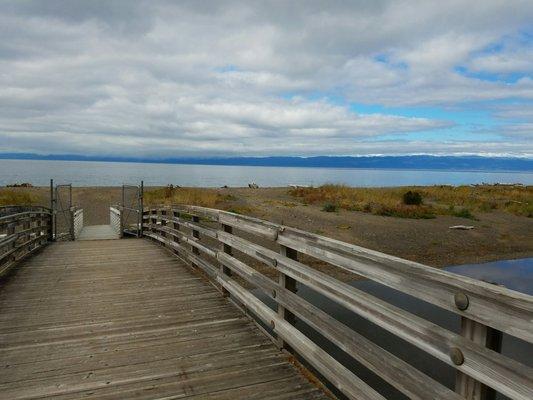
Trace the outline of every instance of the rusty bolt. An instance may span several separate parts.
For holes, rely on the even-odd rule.
[[[464,362],[464,356],[460,349],[456,347],[454,347],[450,349],[450,357],[452,361],[455,365],[462,365]]]
[[[469,299],[467,295],[463,293],[459,292],[454,295],[454,300],[456,307],[460,310],[465,310],[468,308],[469,304]]]

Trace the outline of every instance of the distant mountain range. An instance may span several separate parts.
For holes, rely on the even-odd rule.
[[[501,171],[533,171],[533,158],[527,158],[464,156],[444,156],[422,155],[390,156],[330,156],[296,157],[287,156],[281,157],[276,156],[266,157],[227,157],[199,158],[182,157],[159,159],[124,157],[109,157],[68,155],[42,155],[26,153],[0,153],[0,159],[49,160],[76,161],[125,162],[183,164],[210,165],[255,166],[345,168],[378,169],[407,169],[452,170]]]

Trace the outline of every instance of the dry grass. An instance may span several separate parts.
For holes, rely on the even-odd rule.
[[[433,218],[437,215],[454,215],[466,218],[474,218],[473,212],[488,212],[492,210],[499,210],[522,216],[533,217],[533,186],[512,186],[494,185],[472,186],[438,186],[416,187],[386,188],[355,188],[342,185],[327,184],[316,188],[298,188],[289,190],[289,194],[300,199],[307,204],[322,204],[326,210],[335,207],[347,210],[361,211],[379,215],[394,216],[408,218]],[[419,192],[424,200],[422,205],[403,205],[402,195],[409,190]]]
[[[151,189],[144,192],[144,201],[145,205],[156,205],[163,204],[167,205],[176,204],[185,204],[201,206],[213,208],[226,200],[226,197],[220,194],[214,189],[188,188],[180,188],[164,187],[166,188]]]
[[[32,205],[37,204],[39,200],[37,196],[31,193],[26,190],[14,189],[4,188],[0,188],[0,206],[9,205]]]

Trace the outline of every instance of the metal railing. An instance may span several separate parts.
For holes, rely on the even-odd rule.
[[[52,214],[50,209],[43,207],[21,206],[1,207],[0,214],[0,277],[6,274],[20,261],[44,246],[52,239]]]
[[[122,225],[121,233],[141,237],[142,235],[142,219],[143,199],[144,185],[142,180],[140,185],[132,185],[126,184],[122,185],[122,196],[121,203],[117,208],[121,214],[121,227]]]
[[[276,342],[304,359],[345,396],[352,399],[383,399],[383,397],[323,348],[301,332],[294,324],[295,318],[300,319],[340,349],[408,397],[414,399],[491,399],[497,391],[512,399],[528,400],[533,398],[533,369],[499,353],[498,340],[502,332],[533,343],[533,297],[495,285],[402,259],[322,236],[281,225],[224,211],[192,206],[149,208],[143,212],[144,235],[160,242],[195,267],[201,269],[220,286],[221,290],[267,326]],[[297,283],[304,285],[353,313],[360,316],[457,370],[457,378],[455,392],[350,328],[296,293]],[[461,332],[453,332],[350,285],[307,265],[303,261],[311,258],[374,281],[457,314],[461,320]],[[260,289],[277,305],[277,309],[270,308],[251,291],[239,283],[240,279]],[[252,261],[277,272],[278,279],[274,280],[250,266]]]

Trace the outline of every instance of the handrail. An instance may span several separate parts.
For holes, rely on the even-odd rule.
[[[0,217],[0,236],[4,236],[0,241],[0,278],[6,274],[21,260],[25,258],[47,244],[52,234],[52,215],[49,209],[44,207],[22,206],[17,206],[14,213]]]
[[[84,225],[84,210],[81,208],[73,207],[71,219],[72,219],[72,239],[75,240],[78,238]]]
[[[367,386],[335,360],[330,360],[291,324],[290,314],[296,315],[333,343],[411,398],[454,399],[462,398],[362,336],[295,294],[295,281],[302,283],[344,307],[409,342],[460,371],[458,382],[470,381],[490,387],[513,399],[527,399],[533,397],[533,370],[485,346],[486,342],[462,333],[454,333],[331,277],[298,261],[297,254],[302,253],[381,283],[458,314],[463,320],[477,327],[490,326],[532,343],[533,297],[504,288],[332,239],[273,223],[224,211],[194,206],[179,206],[146,209],[143,214],[144,235],[162,243],[196,266],[201,268],[249,310],[271,327],[282,344],[286,343],[350,398],[378,398]],[[277,315],[230,277],[232,271],[264,292],[279,305]],[[232,254],[232,248],[278,271],[280,279],[277,283],[263,275]],[[239,236],[237,232],[244,232],[277,244],[281,249],[277,252]],[[458,392],[467,397],[459,383]],[[213,248],[213,239],[219,244]]]
[[[271,240],[305,254],[327,262],[428,302],[435,305],[532,343],[533,339],[533,330],[531,324],[533,320],[533,303],[530,296],[503,287],[403,259],[323,236],[274,223],[225,211],[193,206],[173,206],[182,211],[201,214],[213,220]],[[457,305],[461,298],[466,298],[467,308]]]
[[[110,224],[119,237],[123,237],[123,229],[124,231],[123,223],[121,207],[119,206],[115,206],[117,207],[110,206]]]

